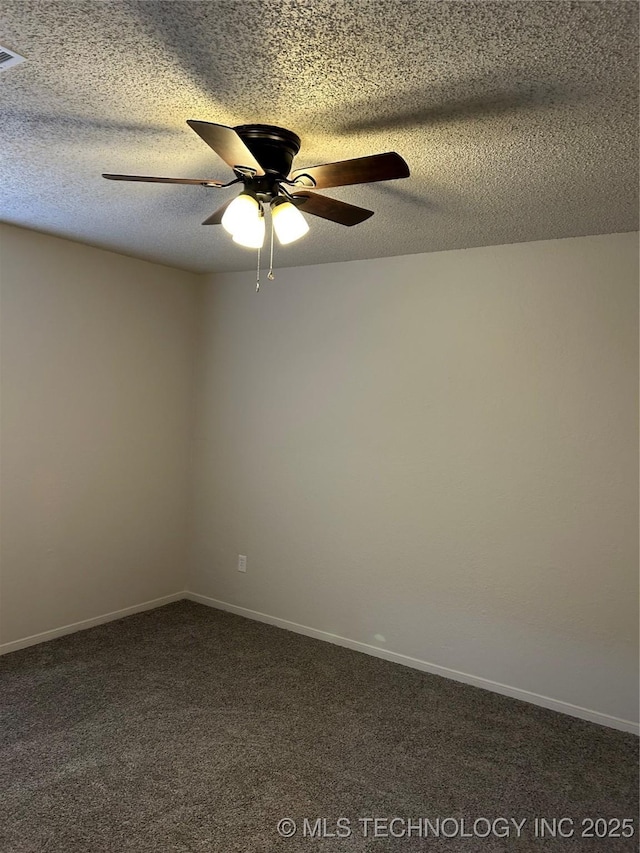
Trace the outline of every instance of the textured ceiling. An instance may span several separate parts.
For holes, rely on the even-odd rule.
[[[413,171],[409,180],[328,190],[325,194],[377,211],[373,218],[351,229],[309,216],[311,232],[297,244],[276,249],[276,266],[289,266],[578,235],[635,230],[638,226],[638,5],[634,2],[469,2],[301,0],[186,2],[3,2],[0,42],[29,60],[0,76],[0,215],[2,220],[144,258],[198,271],[252,269],[256,254],[236,246],[219,226],[202,227],[201,222],[235,191],[230,189],[106,182],[102,172],[230,179],[230,171],[184,122],[190,118],[232,125],[254,122],[282,125],[303,138],[297,167],[396,149]]]

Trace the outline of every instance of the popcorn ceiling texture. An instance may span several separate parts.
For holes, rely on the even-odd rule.
[[[325,194],[375,210],[375,216],[351,230],[310,216],[311,234],[297,244],[275,250],[277,266],[291,266],[638,229],[638,6],[630,2],[475,2],[283,0],[228,2],[4,2],[0,43],[27,57],[27,62],[2,74],[0,92],[0,215],[4,221],[198,272],[252,269],[256,254],[237,247],[219,227],[201,227],[201,222],[238,189],[113,183],[101,179],[102,171],[226,179],[231,172],[185,123],[190,118],[235,125],[252,122],[279,124],[302,136],[298,167],[396,149],[413,170],[409,180],[328,190]]]

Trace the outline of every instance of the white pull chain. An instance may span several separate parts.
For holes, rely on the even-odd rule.
[[[270,265],[268,275],[268,279],[272,281],[274,280],[273,267],[274,236],[273,217],[271,214],[271,222],[270,245]]]

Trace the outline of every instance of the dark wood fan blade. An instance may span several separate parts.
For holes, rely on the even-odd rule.
[[[313,193],[302,192],[295,194],[294,198],[299,202],[297,206],[302,212],[311,214],[347,226],[354,226],[374,215],[372,211],[324,196]]]
[[[265,175],[264,171],[249,149],[234,129],[223,125],[195,120],[188,120],[187,124],[233,169],[237,167],[243,167],[251,169],[259,176]]]
[[[178,184],[199,185],[213,187],[222,187],[226,185],[221,182],[212,180],[204,179],[172,178],[162,177],[140,176],[112,174],[103,174],[102,177],[111,180],[127,181],[150,182],[154,182],[174,184]]]
[[[294,181],[299,181],[299,185],[320,189],[362,183],[375,182],[408,177],[410,172],[406,162],[395,151],[387,153],[358,158],[296,170],[291,174],[290,179]],[[313,181],[305,180],[306,175],[310,177]]]
[[[220,224],[223,216],[227,208],[231,202],[235,199],[231,199],[218,208],[213,214],[203,221],[202,225],[215,225]]]

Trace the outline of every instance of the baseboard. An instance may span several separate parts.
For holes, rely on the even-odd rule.
[[[601,725],[638,735],[640,731],[640,725],[636,723],[514,687],[480,677],[471,675],[419,659],[320,630],[192,592],[187,590],[182,596],[188,599],[218,609],[230,612],[247,618],[267,623],[297,633],[341,646],[379,658],[477,687]]]
[[[234,613],[243,617],[273,625],[284,629],[416,669],[454,680],[598,724],[638,735],[640,731],[640,724],[626,720],[487,679],[461,672],[416,658],[297,623],[189,591],[181,591],[105,614],[6,643],[0,645],[0,656],[8,653],[144,611],[154,609],[185,598],[210,607]]]
[[[159,607],[186,598],[186,593],[182,591],[175,593],[95,617],[43,632],[0,645],[0,655],[2,655],[69,634],[122,618],[130,615]]]

